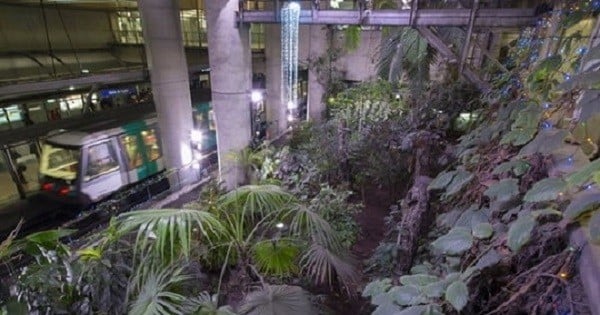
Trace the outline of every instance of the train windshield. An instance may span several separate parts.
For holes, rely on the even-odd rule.
[[[42,155],[40,163],[40,173],[44,175],[67,180],[74,180],[77,176],[80,154],[80,150],[58,146],[53,144],[45,144],[42,151]]]

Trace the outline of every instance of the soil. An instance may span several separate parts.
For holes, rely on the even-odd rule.
[[[386,230],[384,222],[384,218],[389,214],[389,207],[393,201],[390,199],[389,192],[372,188],[365,191],[364,210],[357,214],[355,218],[360,227],[360,234],[358,239],[351,249],[352,254],[358,262],[357,271],[360,275],[360,282],[357,286],[356,296],[350,298],[338,296],[330,295],[326,304],[332,314],[348,315],[350,314],[354,315],[371,314],[373,308],[367,299],[362,298],[360,290],[370,281],[363,273],[365,267],[364,263],[373,253],[373,252],[383,238]],[[355,201],[360,203],[360,200]]]

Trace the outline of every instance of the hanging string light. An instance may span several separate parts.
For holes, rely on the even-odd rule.
[[[300,7],[298,3],[290,2],[287,6],[283,7],[281,11],[282,24],[281,31],[281,38],[282,42],[281,49],[282,88],[284,104],[286,104],[288,112],[288,121],[295,120],[296,111],[298,102],[297,88],[298,90],[298,35],[300,11]]]

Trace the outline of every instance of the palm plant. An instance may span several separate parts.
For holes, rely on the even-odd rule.
[[[301,288],[296,286],[280,285],[267,285],[258,290],[248,293],[240,310],[241,315],[301,315],[314,314],[314,311],[308,298],[308,294]]]

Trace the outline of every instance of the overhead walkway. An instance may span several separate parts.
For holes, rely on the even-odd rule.
[[[374,26],[469,26],[472,9],[430,9],[408,10],[320,10],[314,8],[301,10],[299,24],[322,24]],[[535,9],[479,9],[473,19],[473,27],[519,27],[533,25],[536,20]],[[240,13],[238,21],[244,23],[280,23],[279,14],[273,10],[245,10]]]

